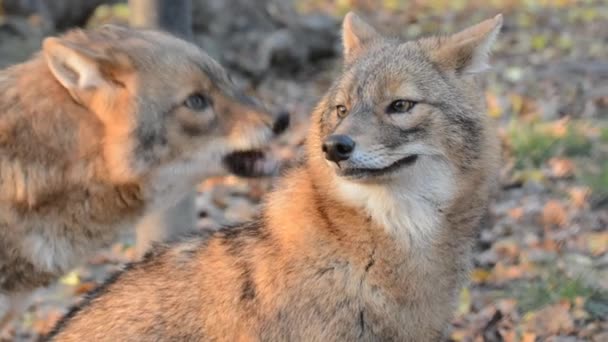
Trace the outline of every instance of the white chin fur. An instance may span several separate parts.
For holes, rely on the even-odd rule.
[[[401,169],[389,182],[368,184],[352,181],[336,176],[335,180],[338,194],[344,201],[356,207],[366,210],[375,222],[386,228],[387,232],[406,244],[412,247],[429,244],[438,230],[442,216],[439,210],[447,205],[453,197],[456,189],[452,171],[448,163],[444,158],[437,156],[421,156],[414,165]]]

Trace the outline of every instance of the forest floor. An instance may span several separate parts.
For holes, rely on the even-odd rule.
[[[493,69],[484,76],[488,113],[499,123],[504,163],[500,177],[501,191],[491,204],[491,218],[483,227],[478,240],[470,283],[461,293],[457,312],[448,332],[449,341],[608,341],[608,1],[443,1],[415,2],[383,1],[382,9],[368,7],[361,1],[359,9],[384,32],[407,38],[438,32],[451,32],[502,12],[505,16],[505,25],[493,55]],[[49,330],[60,316],[84,294],[135,257],[132,236],[103,251],[50,287],[37,292],[30,307],[14,328],[18,340],[28,341]],[[271,74],[258,82],[253,92],[274,109],[287,109],[292,113],[293,123],[289,132],[276,142],[273,151],[284,160],[296,158],[307,130],[309,113],[340,68],[339,58],[322,60],[290,75]],[[199,201],[201,230],[250,220],[258,212],[261,199],[273,180],[246,180],[228,176],[201,182]],[[0,16],[0,67],[24,60],[38,47],[42,36],[15,34],[2,29]],[[346,11],[346,1],[329,2],[312,0],[298,6],[301,11],[320,9],[338,17]]]

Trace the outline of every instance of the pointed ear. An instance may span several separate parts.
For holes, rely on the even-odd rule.
[[[98,90],[105,86],[115,86],[119,83],[116,78],[120,71],[124,71],[128,62],[126,57],[116,52],[96,46],[94,49],[82,43],[76,43],[65,39],[50,37],[52,38],[46,38],[42,44],[42,50],[47,64],[53,75],[62,86],[68,90],[74,99],[79,102],[84,101],[83,96],[87,94],[86,92]]]
[[[93,51],[73,43],[57,38],[52,37],[44,40],[43,45],[43,51],[47,64],[53,75],[69,92],[76,92],[86,90],[92,90],[101,86],[106,83],[101,71],[100,63],[103,63],[103,58]]]
[[[503,16],[500,14],[492,18],[450,36],[444,40],[440,40],[439,46],[430,53],[433,60],[444,69],[453,70],[461,74],[469,74],[482,72],[490,68],[488,61],[492,46],[495,41],[503,23]]]
[[[347,64],[353,61],[363,52],[368,48],[371,43],[382,39],[382,36],[372,27],[365,22],[358,16],[352,12],[348,12],[344,18],[342,32],[343,30],[343,36],[344,58]]]

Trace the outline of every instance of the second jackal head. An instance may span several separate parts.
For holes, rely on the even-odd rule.
[[[94,31],[73,31],[60,38],[48,38],[44,43],[43,51],[52,74],[67,89],[73,100],[97,115],[105,131],[104,151],[112,181],[127,182],[145,177],[154,169],[156,173],[165,164],[172,169],[162,171],[175,176],[191,175],[198,177],[220,171],[213,169],[222,164],[221,160],[234,151],[256,149],[273,135],[286,127],[286,117],[280,117],[276,122],[260,105],[237,89],[221,66],[194,45],[160,32],[132,30],[116,26],[109,25]],[[237,158],[231,158],[230,166],[239,165]],[[250,154],[241,157],[252,159]]]

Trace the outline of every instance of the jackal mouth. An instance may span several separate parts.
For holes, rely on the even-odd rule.
[[[276,160],[263,151],[258,149],[254,149],[250,150],[244,150],[232,152],[226,155],[223,159],[223,163],[230,173],[242,177],[249,177],[247,178],[270,176],[276,173],[279,167],[277,160]]]
[[[418,159],[418,155],[410,155],[398,160],[387,166],[382,168],[346,168],[341,170],[341,175],[346,177],[353,178],[360,178],[377,177],[385,175],[398,170],[404,167],[410,166],[414,164]]]

